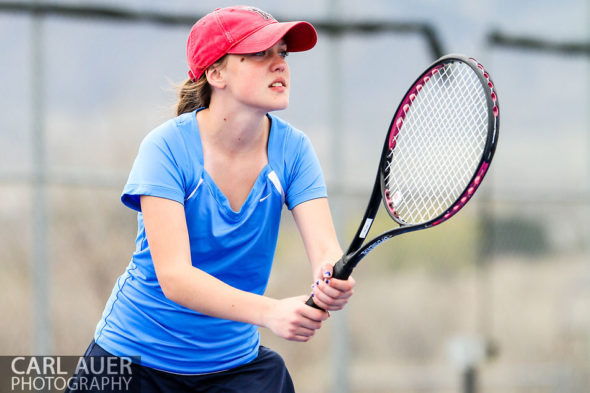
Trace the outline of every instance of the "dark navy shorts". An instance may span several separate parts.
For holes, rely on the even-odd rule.
[[[292,380],[284,362],[280,355],[264,346],[260,346],[258,356],[251,362],[233,369],[208,374],[196,375],[190,375],[176,374],[158,370],[127,361],[120,369],[126,373],[119,376],[107,374],[109,367],[89,366],[78,370],[65,392],[77,393],[82,392],[121,392],[144,393],[186,392],[203,393],[291,393],[295,392]],[[84,359],[108,359],[109,366],[121,359],[107,352],[93,340],[84,354]]]

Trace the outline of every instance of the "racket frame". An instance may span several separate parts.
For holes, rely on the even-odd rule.
[[[436,226],[446,221],[462,209],[471,198],[481,183],[488,169],[496,149],[499,129],[499,105],[495,87],[489,75],[482,65],[473,58],[458,54],[450,54],[440,58],[430,65],[414,82],[403,97],[391,122],[383,147],[376,178],[364,216],[358,229],[346,252],[334,266],[333,277],[340,279],[347,279],[360,261],[377,246],[397,235],[411,232]],[[431,76],[433,70],[438,70],[448,63],[457,61],[467,64],[475,73],[478,77],[484,90],[488,112],[488,133],[481,158],[475,171],[463,193],[451,204],[449,209],[425,222],[417,224],[408,224],[394,215],[388,207],[384,197],[387,157],[395,146],[395,141],[391,147],[395,124],[401,116],[409,96],[419,90],[418,86],[424,83],[424,78]],[[364,243],[382,201],[392,220],[397,222],[400,226],[387,231]],[[310,297],[306,304],[318,308]]]

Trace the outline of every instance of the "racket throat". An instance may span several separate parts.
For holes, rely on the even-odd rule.
[[[351,263],[351,260],[345,255],[333,266],[333,277],[339,279],[346,280],[351,274],[353,270],[357,263]]]

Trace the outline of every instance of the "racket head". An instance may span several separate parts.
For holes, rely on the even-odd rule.
[[[380,180],[383,203],[391,218],[403,227],[428,227],[437,225],[451,218],[470,200],[486,174],[494,154],[497,143],[499,127],[499,108],[497,92],[488,72],[475,59],[460,55],[448,55],[437,60],[422,73],[411,86],[402,100],[393,118],[385,141],[380,163]]]

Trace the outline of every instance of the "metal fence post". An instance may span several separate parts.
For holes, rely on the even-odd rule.
[[[43,42],[43,14],[33,11],[31,25],[31,75],[32,129],[32,152],[33,176],[31,189],[33,244],[30,267],[32,280],[33,302],[34,346],[33,350],[36,354],[45,355],[50,354],[52,349],[51,340],[52,333],[49,308],[49,292],[51,277],[47,249],[47,180],[45,134],[44,130],[45,112],[45,98]]]

